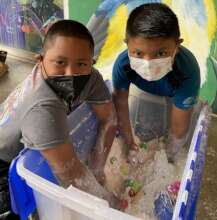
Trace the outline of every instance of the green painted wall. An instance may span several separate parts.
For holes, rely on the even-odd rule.
[[[101,1],[102,0],[69,0],[69,18],[72,19],[82,22],[83,24],[87,24],[88,21],[91,16],[96,10],[97,7]]]

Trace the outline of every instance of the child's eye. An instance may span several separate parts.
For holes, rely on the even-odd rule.
[[[165,51],[158,51],[156,54],[157,59],[158,58],[163,57],[165,57],[169,54]]]
[[[138,51],[134,51],[133,54],[137,57],[142,57],[142,52]]]
[[[56,59],[55,64],[59,66],[64,66],[66,64],[65,61],[61,60],[57,60]]]
[[[80,62],[78,64],[79,67],[86,67],[88,65],[86,63]]]

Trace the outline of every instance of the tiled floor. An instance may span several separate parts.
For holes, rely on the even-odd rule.
[[[209,140],[207,152],[206,161],[205,167],[202,180],[202,186],[198,205],[197,214],[197,220],[217,220],[217,118],[213,118],[209,132]],[[7,62],[9,66],[9,73],[2,78],[0,78],[0,103],[6,98],[10,91],[14,89],[18,83],[20,83],[31,71],[33,64],[23,62],[12,59],[8,59]]]

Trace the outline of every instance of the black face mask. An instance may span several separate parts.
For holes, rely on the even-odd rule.
[[[89,75],[68,76],[47,76],[49,77],[45,80],[47,83],[59,97],[65,100],[69,105],[79,96],[81,92],[84,88],[88,81],[90,77],[90,73]]]

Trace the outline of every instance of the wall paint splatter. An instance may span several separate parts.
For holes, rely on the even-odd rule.
[[[31,51],[36,52],[40,51],[41,47],[42,41],[43,36],[50,24],[54,22],[58,19],[63,18],[63,1],[43,0],[0,0],[0,43],[8,46]]]

